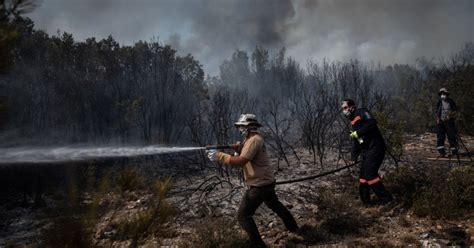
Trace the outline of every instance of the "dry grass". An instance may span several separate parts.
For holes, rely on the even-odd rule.
[[[351,196],[347,194],[334,194],[333,192],[326,190],[319,191],[319,200],[317,204],[320,210],[315,218],[321,221],[321,229],[331,234],[341,235],[356,234],[360,233],[363,226],[365,226],[366,222],[361,216],[361,214],[357,207],[355,206]]]
[[[165,200],[170,187],[170,180],[169,178],[162,181],[156,181],[152,187],[153,192],[153,196],[150,200],[149,204],[146,209],[137,213],[130,219],[126,219],[114,224],[113,228],[118,230],[117,231],[114,239],[125,240],[132,239],[132,247],[136,247],[143,240],[150,236],[163,237],[171,236],[172,232],[166,228],[166,224],[172,219],[175,214],[175,209]]]
[[[416,237],[415,235],[411,234],[407,234],[401,237],[401,241],[403,246],[407,246],[411,245],[418,246],[420,245],[420,243]]]
[[[222,248],[227,247],[231,248],[236,247],[248,247],[247,239],[239,230],[240,228],[236,230],[235,227],[236,225],[235,220],[225,218],[221,218],[213,219],[209,218],[204,220],[195,227],[196,232],[188,239],[183,242],[180,246],[184,247],[207,248],[215,248],[219,247]]]
[[[126,200],[127,194],[124,193],[144,187],[140,176],[135,169],[127,168],[116,174],[106,173],[98,182],[95,173],[88,173],[85,178],[86,186],[71,182],[67,192],[67,199],[62,206],[54,209],[52,223],[42,231],[42,236],[45,246],[52,247],[90,247],[94,245],[93,236],[96,231],[97,224],[103,214],[112,211],[120,211],[121,207]],[[171,183],[169,179],[157,181],[147,187],[146,192],[152,192],[152,197],[146,201],[145,209],[137,212],[132,216],[127,215],[125,219],[114,221],[110,225],[115,232],[114,238],[120,240],[132,240],[131,246],[137,246],[143,240],[151,236],[156,237],[164,237],[174,234],[166,226],[175,214],[175,210],[166,200]],[[106,196],[115,191],[114,198],[118,204],[107,203]]]
[[[120,191],[123,193],[127,191],[133,191],[143,187],[144,185],[141,183],[144,181],[142,177],[137,170],[133,167],[128,167],[121,170],[117,178],[117,185]]]
[[[326,241],[330,240],[330,236],[327,232],[327,231],[321,228],[316,227],[316,226],[306,224],[302,226],[301,226],[299,231],[298,233],[298,237],[294,237],[289,239],[286,245],[290,247],[310,246],[313,245],[320,244]]]

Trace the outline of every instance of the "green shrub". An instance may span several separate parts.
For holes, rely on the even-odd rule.
[[[461,167],[457,167],[452,170],[449,175],[447,179],[447,183],[452,187],[453,191],[458,193],[456,198],[457,200],[458,206],[462,206],[465,210],[472,210],[474,205],[474,168],[471,166],[465,166]]]
[[[420,176],[415,170],[408,166],[404,165],[397,168],[393,171],[389,173],[384,177],[384,181],[388,191],[397,196],[401,200],[405,207],[411,207],[417,190],[417,185],[419,185],[423,179]]]
[[[420,170],[415,170],[408,166],[402,166],[387,174],[385,178],[387,189],[399,198],[403,202],[405,207],[409,208],[412,207],[414,212],[420,216],[429,216],[439,218],[444,218],[460,216],[467,210],[472,210],[474,203],[474,168],[466,166],[457,167],[449,171],[449,168],[436,165],[431,165]]]
[[[384,138],[387,145],[387,153],[391,158],[396,160],[396,162],[400,161],[403,154],[403,136],[402,123],[396,119],[390,118],[383,112],[375,112],[374,114],[381,132]]]
[[[416,214],[420,216],[431,216],[437,218],[461,217],[466,211],[471,211],[474,204],[474,185],[474,168],[467,166],[455,168],[448,173],[443,174],[435,173],[428,174],[429,185],[421,190],[414,200],[413,205],[413,209]]]

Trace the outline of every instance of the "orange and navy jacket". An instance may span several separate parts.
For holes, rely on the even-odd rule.
[[[361,145],[355,138],[353,141],[353,147],[351,155],[352,160],[356,161],[361,152],[365,153],[370,152],[385,152],[386,148],[385,142],[379,129],[377,125],[377,122],[370,112],[366,108],[361,108],[356,110],[351,121],[352,130],[357,132],[358,136],[363,138],[363,142]]]

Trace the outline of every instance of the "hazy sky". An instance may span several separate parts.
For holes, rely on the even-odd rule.
[[[341,60],[356,58],[369,61],[380,62],[385,65],[396,63],[413,63],[417,57],[424,56],[430,58],[450,55],[466,41],[474,41],[474,0],[309,0],[113,0],[43,0],[40,6],[29,15],[35,22],[37,28],[45,30],[52,35],[59,30],[72,33],[77,40],[83,40],[88,37],[104,38],[110,34],[120,43],[129,45],[139,40],[149,40],[154,37],[175,47],[180,54],[192,53],[204,66],[205,72],[215,76],[218,72],[218,67],[224,59],[229,58],[236,48],[252,51],[258,44],[270,49],[278,49],[285,45],[288,54],[303,64],[310,59],[321,60],[325,58],[332,60]]]

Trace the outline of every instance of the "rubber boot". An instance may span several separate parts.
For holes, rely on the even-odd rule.
[[[376,183],[370,186],[374,192],[377,196],[381,205],[384,205],[392,201],[393,200],[393,196],[387,191],[381,181]]]

